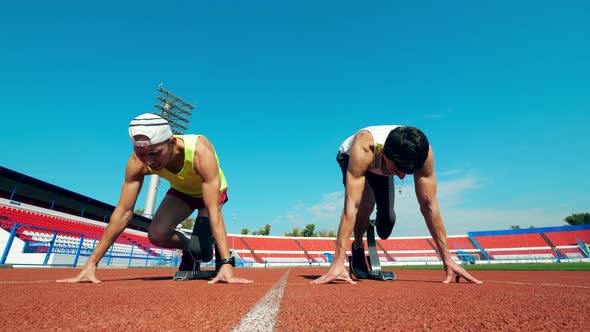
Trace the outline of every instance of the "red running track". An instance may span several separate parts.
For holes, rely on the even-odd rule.
[[[154,331],[184,331],[203,330],[228,331],[237,326],[266,294],[274,294],[280,302],[273,329],[279,331],[404,331],[413,330],[428,331],[459,330],[590,331],[590,272],[522,271],[473,271],[474,275],[485,282],[481,286],[463,282],[456,284],[442,284],[443,271],[402,270],[396,271],[397,281],[389,282],[363,280],[354,285],[342,284],[314,285],[308,283],[327,269],[308,268],[286,269],[237,269],[237,276],[255,280],[255,284],[239,285],[218,284],[211,285],[199,280],[179,282],[170,279],[175,269],[98,269],[98,277],[104,281],[99,284],[60,284],[54,280],[77,275],[78,269],[49,269],[16,268],[0,270],[0,296],[1,300],[0,331],[60,330],[67,331],[97,330]],[[285,286],[283,293],[268,292],[279,283]],[[267,306],[261,312],[271,312]],[[280,281],[286,275],[286,283]]]

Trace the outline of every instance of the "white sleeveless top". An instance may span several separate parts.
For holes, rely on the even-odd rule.
[[[396,125],[384,125],[380,126],[372,126],[361,129],[358,131],[368,131],[372,135],[374,144],[374,157],[373,162],[368,171],[381,175],[390,176],[385,163],[382,159],[383,157],[383,146],[390,132],[395,129],[402,126]],[[352,136],[351,136],[344,141],[339,148],[339,152],[349,155],[355,139],[356,133]]]

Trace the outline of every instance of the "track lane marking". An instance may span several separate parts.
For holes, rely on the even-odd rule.
[[[275,326],[284,290],[290,270],[288,270],[263,297],[241,320],[231,331],[236,332],[263,331],[273,331]]]
[[[590,286],[576,285],[568,285],[552,283],[534,283],[528,282],[508,281],[487,280],[483,283],[487,282],[490,283],[509,284],[520,285],[541,286],[549,286],[558,287],[571,288],[575,288],[590,289]]]
[[[483,283],[484,286],[486,283],[507,284],[521,285],[538,286],[548,286],[568,288],[575,288],[590,289],[590,286],[578,285],[571,285],[555,283],[543,283],[525,282],[513,281],[491,280],[484,280],[480,279]],[[398,278],[397,280],[407,282],[414,281],[437,280],[441,280],[433,277],[415,277],[417,278],[407,279]],[[469,282],[463,281],[460,283],[470,284]]]

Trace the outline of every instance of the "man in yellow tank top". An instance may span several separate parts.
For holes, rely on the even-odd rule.
[[[125,229],[132,218],[135,205],[146,175],[157,174],[170,182],[171,188],[163,199],[154,216],[149,229],[148,238],[156,246],[183,249],[183,259],[180,269],[192,270],[192,259],[188,252],[189,239],[181,233],[175,230],[176,226],[198,209],[198,218],[209,218],[212,233],[221,257],[222,263],[220,270],[210,283],[224,282],[229,283],[251,283],[252,281],[234,277],[232,264],[229,264],[230,254],[221,206],[227,201],[227,183],[212,144],[204,136],[194,135],[174,136],[167,121],[158,115],[147,113],[137,117],[130,122],[129,133],[134,147],[134,151],[128,161],[125,172],[125,177],[119,201],[103,234],[98,245],[77,277],[60,280],[62,282],[101,282],[96,276],[96,269],[100,260],[118,237]]]

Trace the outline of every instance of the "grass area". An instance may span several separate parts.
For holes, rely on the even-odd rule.
[[[581,263],[524,263],[488,264],[466,265],[461,265],[467,270],[524,270],[522,271],[530,270],[553,271],[590,271],[590,263]],[[442,270],[442,265],[419,265],[415,266],[403,266],[387,267],[383,270],[417,269],[428,270]]]

